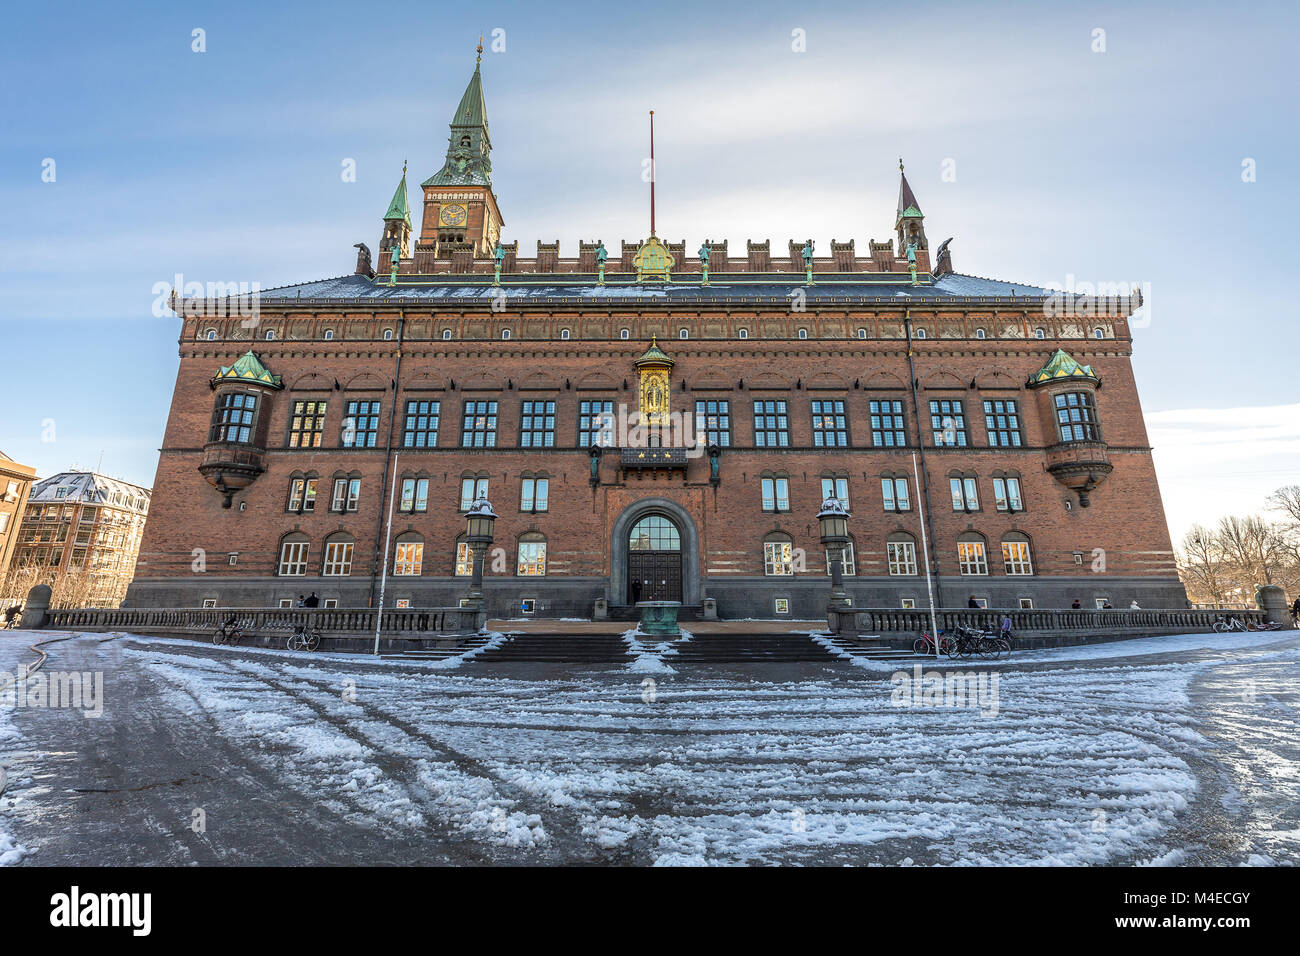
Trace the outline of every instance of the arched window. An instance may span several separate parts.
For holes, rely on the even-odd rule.
[[[619,334],[619,338],[623,340],[629,339],[630,333],[628,329],[625,328],[620,330]]]
[[[566,340],[566,341],[570,339],[570,330],[566,328],[561,330],[560,336],[561,340]]]
[[[904,532],[896,532],[890,535],[886,543],[886,550],[888,573],[895,576],[914,576],[918,574],[917,554],[915,540],[911,535]]]
[[[1035,339],[1045,339],[1046,335],[1044,328],[1036,328],[1034,332]]]
[[[444,341],[452,339],[452,331],[449,329],[444,329],[441,336]]]
[[[1008,575],[1022,576],[1033,575],[1033,570],[1029,539],[1024,534],[1017,532],[1010,532],[1003,536],[1001,545],[1005,572]]]
[[[397,576],[418,576],[422,573],[423,550],[424,545],[422,536],[414,532],[406,532],[398,536],[393,557],[393,574]]]
[[[394,333],[392,329],[383,329],[383,339],[387,341],[388,340],[392,340],[394,336]]]
[[[855,562],[854,547],[852,539],[843,546],[841,553],[841,573],[846,576],[856,576]],[[824,550],[826,565],[826,574],[831,575],[831,561],[833,553],[829,547]]]
[[[265,340],[270,341],[275,340],[276,334],[273,329],[267,329],[264,336]]]
[[[1098,327],[1093,330],[1093,337],[1097,339],[1103,339],[1105,336],[1104,330],[1100,327]]]
[[[277,572],[279,576],[302,576],[306,574],[309,548],[309,538],[304,533],[295,532],[286,535],[281,539],[280,554]]]
[[[679,331],[679,339],[686,340],[689,336],[688,329],[682,327]]]
[[[329,341],[333,340],[334,336],[334,331],[331,329],[326,329],[323,334],[324,340]]]
[[[988,575],[987,546],[983,536],[973,532],[967,532],[958,537],[957,546],[959,570],[962,575]]]
[[[764,537],[763,545],[764,553],[764,573],[768,576],[791,576],[795,572],[793,567],[794,561],[793,544],[790,535],[782,532],[771,532]]]
[[[546,570],[546,540],[544,535],[535,532],[524,534],[519,538],[517,552],[517,575],[530,577],[535,576],[545,576]]]
[[[738,337],[743,340],[748,338],[748,330],[744,328],[738,329]]]
[[[975,331],[975,338],[982,340],[986,338],[986,333],[985,329],[981,328],[977,328]]]
[[[806,328],[800,328],[797,333],[799,340],[806,340],[808,337],[808,332]]]
[[[629,551],[681,551],[680,534],[676,526],[667,518],[660,515],[648,515],[638,520],[629,533]]]
[[[926,330],[923,328],[917,328],[914,333],[914,337],[918,339],[925,339],[927,336]]]
[[[502,330],[501,337],[504,340],[509,340],[511,337],[511,330],[507,328]]]
[[[856,333],[858,339],[867,339],[867,330],[864,328],[858,328]]]
[[[214,341],[217,337],[217,333],[215,329],[208,329],[204,334],[204,338],[209,341]]]
[[[354,549],[354,540],[351,535],[340,533],[326,539],[324,557],[321,572],[323,576],[348,576],[351,572]]]

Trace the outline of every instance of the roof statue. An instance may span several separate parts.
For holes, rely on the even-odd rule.
[[[603,240],[598,240],[595,253],[598,264],[604,264],[608,257],[608,251],[603,243]]]
[[[814,255],[814,244],[812,239],[808,239],[802,249],[801,255],[806,268],[811,266]]]
[[[706,240],[701,246],[698,252],[698,256],[702,266],[707,267],[709,263],[711,253],[710,242]]]

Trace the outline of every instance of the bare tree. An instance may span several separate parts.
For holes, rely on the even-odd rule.
[[[1198,524],[1192,527],[1182,541],[1178,565],[1190,597],[1198,603],[1222,604],[1227,602],[1233,574],[1227,562],[1216,532]]]

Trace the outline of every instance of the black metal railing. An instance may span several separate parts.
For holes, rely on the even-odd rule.
[[[375,634],[378,610],[371,608],[99,608],[50,610],[47,614],[46,627],[70,630],[103,630],[180,633],[211,631],[233,617],[245,627],[256,632],[283,630],[290,633],[296,624],[319,628],[325,637],[351,637]],[[384,609],[378,622],[381,634],[387,637],[418,636],[433,633],[457,634],[476,631],[479,612],[472,608],[445,607],[441,608]]]

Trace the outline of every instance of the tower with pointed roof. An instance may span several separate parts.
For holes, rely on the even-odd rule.
[[[399,260],[408,255],[408,241],[412,231],[412,227],[406,181],[407,168],[404,162],[401,179],[384,217],[384,231],[380,245],[380,270],[387,273],[390,269],[394,249]]]
[[[442,167],[422,184],[425,204],[419,246],[437,258],[450,258],[457,252],[468,253],[470,259],[489,256],[500,236],[503,222],[492,188],[491,142],[481,74],[482,40],[480,36],[474,72],[450,120],[447,151]]]
[[[903,163],[900,158],[900,189],[896,216],[895,229],[898,255],[906,257],[909,244],[915,241],[918,267],[924,271],[928,269],[928,243],[924,228],[924,215],[905,175]]]

